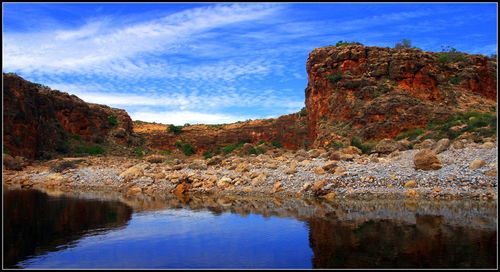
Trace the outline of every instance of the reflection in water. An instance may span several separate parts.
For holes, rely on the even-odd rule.
[[[72,251],[62,249],[56,254],[47,253],[44,258],[22,262],[25,268],[49,267],[100,268],[370,268],[495,268],[497,259],[496,229],[497,223],[496,202],[458,201],[364,200],[339,200],[332,202],[313,200],[216,196],[153,197],[147,196],[125,197],[121,195],[89,194],[87,198],[98,198],[102,201],[89,200],[85,203],[98,208],[88,208],[87,214],[100,213],[98,221],[75,217],[84,222],[100,222],[116,229],[98,236],[82,238]],[[55,205],[56,209],[69,208],[66,212],[48,212],[48,206],[39,209],[47,212],[39,220],[49,226],[68,225],[72,223],[60,224],[77,213],[83,213],[76,208],[84,196],[80,194],[77,200],[69,198],[63,200],[73,204]],[[36,230],[25,227],[28,231],[36,231],[32,236],[13,243],[29,243],[29,239],[53,241],[55,237],[41,238],[56,229],[37,234]],[[19,202],[23,206],[43,206],[28,200]],[[74,230],[94,228],[97,224],[87,223],[86,227]],[[60,241],[55,245],[68,244],[72,239]],[[31,192],[39,198],[47,198],[43,194]],[[33,250],[21,256],[40,253]],[[26,216],[36,218],[38,211]],[[18,210],[36,210],[18,206]],[[8,196],[11,201],[22,196]],[[128,206],[135,210],[132,218]],[[118,215],[113,219],[107,218],[114,213]],[[115,228],[127,223],[126,228]],[[126,204],[118,204],[117,200]]]
[[[123,203],[117,202],[61,197],[50,197],[46,194],[35,190],[13,190],[4,192],[3,219],[4,267],[15,267],[16,263],[31,255],[39,255],[51,251],[60,250],[65,247],[71,246],[74,241],[85,235],[89,235],[124,226],[131,217],[132,209]]]
[[[372,220],[359,224],[350,224],[335,220],[313,219],[308,222],[310,229],[309,237],[311,247],[315,253],[312,261],[315,268],[458,268],[496,268],[496,231],[490,230],[480,230],[463,227],[453,227],[445,225],[441,216],[417,215],[416,224],[409,225],[387,220]]]

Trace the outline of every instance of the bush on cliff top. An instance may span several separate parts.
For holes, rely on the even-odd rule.
[[[168,131],[174,133],[174,134],[178,134],[182,132],[182,126],[176,126],[172,124],[168,126]]]

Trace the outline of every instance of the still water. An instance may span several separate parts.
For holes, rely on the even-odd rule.
[[[205,197],[165,198],[143,196],[131,198],[93,193],[68,194],[31,190],[4,190],[4,268],[11,268],[182,268],[495,268],[497,264],[497,225],[496,202],[464,201],[431,202],[403,200],[340,200],[333,202],[292,199],[217,198]]]

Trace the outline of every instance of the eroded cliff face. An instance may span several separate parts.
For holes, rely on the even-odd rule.
[[[195,125],[183,128],[181,133],[176,134],[168,131],[168,125],[146,123],[144,122],[134,122],[134,132],[138,135],[146,139],[146,145],[154,151],[169,150],[176,149],[175,144],[178,140],[189,144],[196,148],[197,153],[239,143],[255,143],[261,141],[271,142],[275,141],[281,144],[284,148],[291,149],[306,148],[308,143],[307,138],[308,137],[306,119],[298,114],[288,114],[275,119],[263,119],[230,124],[226,125]]]
[[[486,111],[496,104],[497,89],[496,68],[497,63],[495,59],[480,55],[472,55],[461,53],[444,53],[424,52],[419,49],[396,49],[364,46],[357,43],[339,46],[330,46],[316,49],[311,52],[307,61],[308,83],[305,102],[308,115],[309,135],[314,147],[324,146],[347,137],[357,136],[365,140],[391,138],[406,130],[417,127],[422,127],[434,120],[441,120],[454,113],[467,110]]]
[[[84,141],[91,142],[97,138],[125,143],[128,135],[132,133],[132,122],[126,111],[101,105],[87,103],[73,95],[44,87],[39,84],[29,82],[16,75],[10,74],[3,74],[3,146],[12,156],[21,156],[31,159],[48,157],[51,152],[65,152],[67,139],[70,135],[77,136]],[[118,123],[114,126],[109,120],[112,115]]]

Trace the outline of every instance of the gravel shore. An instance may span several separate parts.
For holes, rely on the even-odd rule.
[[[415,168],[414,157],[419,150],[396,151],[386,155],[369,155],[357,154],[333,161],[326,152],[321,150],[299,151],[294,152],[282,150],[259,155],[243,156],[229,156],[206,160],[199,158],[170,159],[157,161],[146,158],[104,157],[68,158],[32,164],[21,171],[4,170],[4,185],[12,188],[53,187],[65,191],[83,190],[120,192],[126,195],[135,195],[139,194],[158,195],[174,194],[180,196],[187,194],[233,195],[312,197],[334,200],[340,198],[386,198],[455,199],[466,198],[486,200],[496,200],[498,179],[497,174],[498,156],[496,143],[488,146],[472,143],[462,148],[450,148],[438,154],[441,167],[436,170],[423,170]],[[475,161],[480,163],[475,166],[471,166]],[[66,162],[65,168],[60,166]]]

